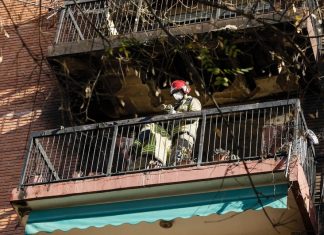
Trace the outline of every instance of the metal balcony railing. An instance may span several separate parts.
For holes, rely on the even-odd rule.
[[[219,109],[211,109],[194,112],[147,117],[51,130],[34,133],[31,136],[20,183],[21,187],[31,185],[65,181],[95,177],[103,177],[129,173],[207,164],[213,164],[236,161],[283,157],[291,161],[292,156],[299,156],[312,191],[315,179],[314,152],[303,134],[307,129],[300,108],[298,99],[226,107]]]
[[[316,171],[315,152],[314,145],[313,147],[312,141],[307,141],[307,137],[305,134],[308,129],[307,126],[304,116],[302,112],[299,112],[299,115],[298,115],[300,119],[298,123],[298,128],[296,140],[294,142],[295,146],[294,147],[298,156],[299,156],[300,162],[303,168],[308,184],[313,201],[314,202],[315,191],[316,187],[315,183],[316,179]]]
[[[237,10],[258,15],[273,13],[284,14],[285,10],[292,7],[294,2],[294,7],[299,8],[303,6],[303,1],[263,0],[264,1],[250,0],[207,0],[209,5],[203,4],[193,0],[131,0],[127,1],[123,0],[79,0],[75,1],[66,1],[63,9],[62,9],[55,41],[56,44],[72,42],[77,42],[83,40],[89,40],[102,37],[110,37],[116,35],[124,35],[139,32],[152,31],[161,29],[162,25],[167,28],[172,28],[181,26],[206,22],[212,24],[217,21],[241,16],[242,14],[238,12],[225,10],[216,6],[216,4],[224,5]]]

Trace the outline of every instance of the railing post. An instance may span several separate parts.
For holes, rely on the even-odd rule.
[[[301,110],[300,101],[297,99],[295,102],[294,110],[295,108],[295,110],[293,130],[293,138],[290,142],[289,140],[289,146],[287,159],[285,173],[285,177],[288,177],[289,175],[289,168],[291,157],[291,155],[296,155],[300,157],[301,157],[301,153],[298,153],[298,140],[299,132],[301,127],[299,119],[300,113],[301,115]]]
[[[288,154],[286,167],[285,172],[285,177],[288,178],[289,172],[289,167],[291,156],[292,143],[290,141],[289,145]]]
[[[118,129],[118,125],[114,126],[114,130],[113,135],[111,146],[109,157],[108,164],[107,172],[106,175],[109,176],[111,175],[113,159],[114,158],[114,154],[116,142]]]
[[[27,165],[28,167],[31,152],[33,144],[33,136],[31,136],[28,141],[27,153],[26,151],[23,167],[22,174],[21,174],[19,187],[20,189],[23,188],[24,183],[26,175]]]
[[[300,101],[298,100],[296,100],[295,106],[296,114],[295,112],[294,123],[294,131],[293,140],[294,152],[296,151],[296,147],[297,141],[299,134],[301,126],[300,120],[299,119],[301,112],[301,108]]]
[[[59,21],[58,25],[58,29],[56,33],[55,40],[54,39],[55,44],[57,44],[59,40],[62,27],[63,22],[65,15],[66,9],[65,6],[61,12]]]
[[[141,14],[142,8],[142,6],[143,0],[138,0],[138,6],[135,20],[135,24],[134,27],[133,32],[137,32],[138,28],[138,26]]]
[[[112,6],[111,1],[113,0],[109,0],[107,1],[106,14],[106,19],[108,26],[107,24],[108,28],[108,32],[109,30],[108,34],[113,35],[118,35],[118,31],[114,22],[112,18],[111,17],[110,11],[112,7],[110,6]]]
[[[198,160],[197,165],[200,166],[202,162],[202,157],[204,144],[204,140],[206,125],[206,114],[203,110],[202,112],[202,121],[200,135],[199,147]]]

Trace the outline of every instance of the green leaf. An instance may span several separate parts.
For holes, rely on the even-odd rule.
[[[228,78],[227,77],[223,77],[217,76],[219,77],[216,77],[214,84],[220,86],[220,85],[225,86],[229,86],[229,82],[230,82]]]
[[[221,73],[221,69],[218,68],[214,68],[212,73],[215,75],[217,75]]]
[[[253,70],[253,67],[248,67],[250,68],[242,68],[241,71],[245,73],[250,71]]]

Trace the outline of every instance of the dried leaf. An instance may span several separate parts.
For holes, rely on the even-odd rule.
[[[90,98],[91,94],[91,90],[90,86],[87,86],[85,89],[85,98]]]
[[[216,134],[219,138],[222,136],[221,130],[217,128],[214,129],[214,130]]]
[[[199,97],[200,95],[199,91],[196,89],[194,91],[197,96]]]
[[[157,97],[161,94],[161,90],[158,88],[155,92],[155,96]]]
[[[125,107],[125,103],[121,98],[120,103],[122,107]]]
[[[314,114],[310,113],[308,116],[312,119],[315,119],[316,118]]]
[[[295,16],[295,21],[294,25],[296,26],[300,25],[300,23],[303,19],[303,17],[298,15]]]
[[[280,74],[282,70],[282,65],[280,63],[278,66],[278,73]]]

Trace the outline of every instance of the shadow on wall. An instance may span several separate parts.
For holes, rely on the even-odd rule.
[[[26,152],[27,144],[31,132],[42,129],[49,129],[58,126],[59,122],[58,111],[58,104],[55,95],[51,93],[49,85],[41,87],[35,100],[36,89],[34,85],[27,88],[22,88],[19,93],[12,89],[5,89],[1,91],[0,100],[0,162],[0,202],[2,206],[0,208],[0,234],[23,234],[23,228],[19,226],[19,222],[16,215],[9,202],[9,199],[12,189],[18,186],[24,158]],[[44,98],[46,90],[48,90],[49,96]]]
[[[17,215],[13,213],[13,209],[11,208],[0,209],[0,222],[1,220],[0,229],[0,234],[5,234],[5,228],[11,226],[9,227],[14,227],[15,231],[16,230],[15,232],[19,233],[23,233],[23,228],[22,228],[17,220]]]
[[[0,49],[2,58],[0,64],[0,180],[0,234],[23,234],[23,228],[19,226],[17,216],[9,203],[9,199],[12,189],[18,186],[27,145],[28,140],[31,132],[38,130],[49,129],[54,128],[60,125],[58,94],[56,81],[46,61],[46,56],[47,46],[52,43],[54,29],[49,30],[47,26],[43,27],[39,31],[39,21],[33,16],[33,20],[26,20],[20,24],[20,22],[16,22],[17,26],[16,29],[10,25],[6,25],[10,20],[7,19],[7,15],[2,15],[3,11],[1,11],[1,16],[4,23],[4,27],[10,38],[7,38],[0,33]],[[28,7],[22,4],[21,7],[28,11]],[[8,8],[14,8],[8,3]],[[18,3],[13,6],[19,8]],[[0,3],[1,10],[3,4]]]

